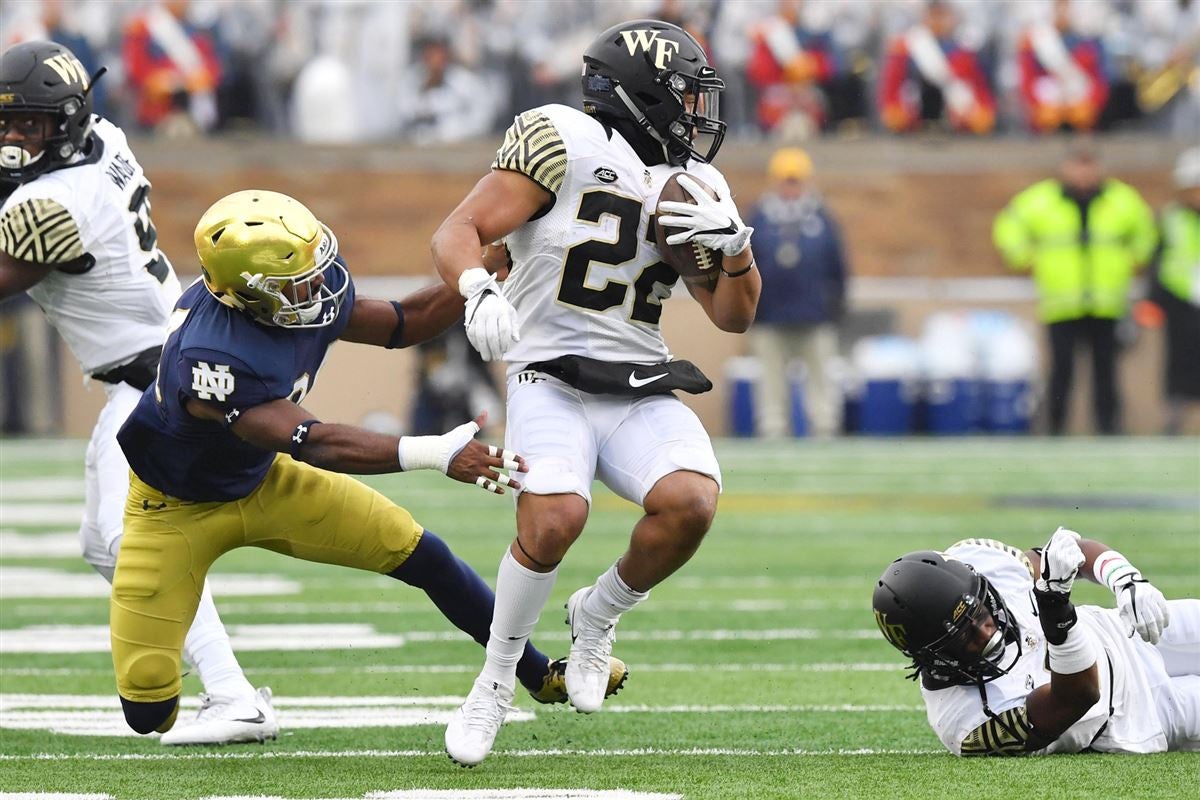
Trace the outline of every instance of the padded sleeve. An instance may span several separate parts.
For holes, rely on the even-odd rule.
[[[568,161],[566,144],[552,120],[541,111],[534,109],[519,115],[507,131],[491,168],[518,172],[525,175],[556,196],[561,189],[566,175]]]
[[[1033,732],[1025,705],[1023,704],[1002,712],[995,717],[989,719],[966,736],[961,745],[961,756],[1010,755],[1020,755],[1029,751],[1028,744]]]
[[[57,201],[47,198],[27,198],[6,208],[0,218],[0,250],[15,259],[42,264],[58,264],[72,261],[85,255],[84,249],[78,224],[67,209]]]

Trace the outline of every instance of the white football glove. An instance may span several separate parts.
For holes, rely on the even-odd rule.
[[[1131,580],[1118,588],[1116,594],[1117,607],[1122,621],[1131,628],[1130,637],[1135,632],[1145,641],[1153,645],[1158,643],[1164,630],[1169,623],[1169,613],[1166,599],[1163,593],[1146,580]]]
[[[1074,531],[1059,527],[1042,550],[1040,574],[1035,582],[1035,590],[1043,592],[1052,592],[1065,595],[1069,595],[1078,571],[1085,561],[1085,557],[1079,545],[1080,535]]]
[[[503,295],[494,277],[482,267],[476,267],[467,270],[459,277],[458,287],[461,295],[466,299],[464,323],[469,340],[486,362],[501,360],[508,349],[520,338],[517,312]]]
[[[669,214],[658,219],[664,227],[685,229],[667,237],[666,244],[675,245],[693,241],[731,257],[743,252],[749,244],[753,229],[744,224],[732,199],[728,196],[716,201],[687,175],[681,175],[677,182],[696,200],[695,204],[682,202],[666,201],[659,203],[658,209]]]

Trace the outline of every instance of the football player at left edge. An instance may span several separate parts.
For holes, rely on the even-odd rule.
[[[169,315],[181,288],[169,261],[157,246],[157,235],[150,216],[149,184],[121,129],[92,112],[92,78],[70,50],[54,42],[32,41],[12,46],[0,58],[0,301],[26,291],[65,340],[85,374],[102,385],[107,399],[91,434],[85,460],[85,510],[79,533],[83,558],[111,584],[122,539],[122,519],[128,486],[128,465],[115,439],[117,430],[153,379]],[[183,648],[204,686],[201,707],[192,725],[180,725],[160,739],[164,745],[226,744],[274,739],[278,730],[268,688],[254,689],[240,667],[206,584]]]

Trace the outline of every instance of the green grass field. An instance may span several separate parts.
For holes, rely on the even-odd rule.
[[[258,797],[285,798],[729,798],[1200,797],[1200,756],[1185,754],[965,761],[946,754],[926,724],[917,687],[903,679],[903,662],[876,631],[870,609],[872,583],[890,559],[908,550],[944,547],[962,537],[989,536],[1023,547],[1038,545],[1061,523],[1121,549],[1170,597],[1200,596],[1200,441],[1193,439],[971,440],[717,443],[727,482],[716,524],[699,555],[620,625],[616,650],[631,666],[630,683],[598,714],[585,716],[518,697],[519,715],[501,731],[496,751],[479,769],[463,770],[450,763],[442,748],[444,719],[469,688],[483,651],[451,628],[420,593],[389,579],[247,549],[226,555],[213,572],[217,601],[252,683],[273,687],[283,732],[276,743],[168,752],[155,739],[124,735],[107,649],[105,585],[72,549],[82,500],[82,442],[4,441],[0,442],[0,793],[147,799]],[[444,538],[489,581],[514,529],[510,503],[429,473],[370,480]],[[638,510],[601,489],[587,530],[566,561],[534,639],[550,655],[563,655],[569,646],[560,606],[620,554]],[[1112,605],[1109,592],[1089,583],[1076,591],[1076,601]],[[192,702],[200,684],[188,676],[184,689]]]

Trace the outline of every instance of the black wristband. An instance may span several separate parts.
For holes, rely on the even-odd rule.
[[[385,346],[388,349],[395,349],[401,347],[401,339],[402,341],[405,325],[405,321],[403,309],[400,302],[392,300],[391,303],[397,315],[397,324]]]
[[[723,265],[720,268],[721,274],[729,278],[739,277],[746,274],[752,270],[756,265],[755,261],[752,259],[750,263],[743,269],[736,272],[730,272],[725,270]]]
[[[1038,607],[1039,619],[1043,632],[1049,644],[1060,645],[1065,642],[1068,632],[1077,623],[1077,613],[1068,595],[1050,591],[1040,591],[1035,588],[1034,595]]]
[[[290,453],[293,458],[299,460],[299,454],[301,449],[306,443],[314,426],[321,423],[321,420],[309,419],[297,425],[291,437]]]

